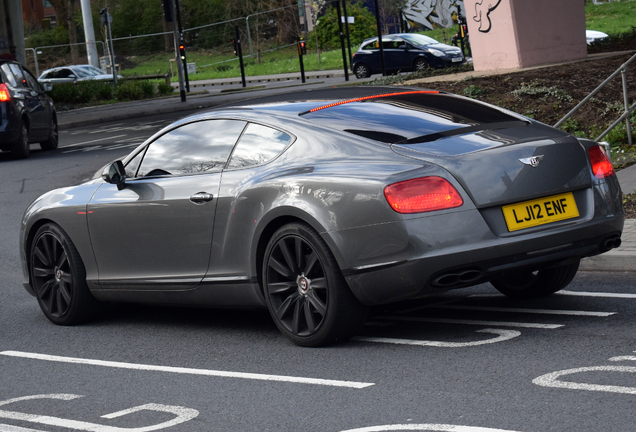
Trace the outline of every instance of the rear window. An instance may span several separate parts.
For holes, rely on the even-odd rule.
[[[488,129],[487,125],[507,122],[526,124],[523,120],[491,107],[462,98],[447,94],[416,92],[405,92],[336,105],[303,113],[302,118],[321,125],[387,143],[414,144],[438,139],[445,135],[473,132],[480,129]]]

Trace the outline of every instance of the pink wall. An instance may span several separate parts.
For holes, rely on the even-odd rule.
[[[585,19],[584,0],[465,0],[466,13],[475,70],[509,69],[586,58],[587,48],[585,34]]]

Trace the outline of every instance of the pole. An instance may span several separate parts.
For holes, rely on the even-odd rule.
[[[88,63],[93,66],[99,67],[99,62],[92,18],[90,0],[80,0],[83,22],[86,44]]]
[[[376,23],[377,27],[378,39],[380,54],[381,67],[382,75],[386,77],[386,73],[384,55],[382,39],[382,35],[380,17],[379,9],[378,0],[374,0],[375,11],[376,17]]]
[[[339,35],[341,44],[341,48],[343,61],[343,65],[345,77],[345,81],[349,81],[348,73],[348,69],[346,57],[346,54],[344,38],[342,24],[342,17],[339,0],[336,0],[331,4],[336,6],[337,10],[338,21],[339,29]]]
[[[180,44],[182,44],[185,46],[184,36],[183,33],[180,13],[180,9],[179,0],[175,0],[176,13],[176,17],[177,21],[180,40]],[[186,59],[185,48],[181,59],[183,66],[186,90],[188,92],[190,92],[189,83],[189,79],[187,69],[187,61]]]
[[[352,64],[352,56],[350,38],[349,34],[348,19],[348,15],[346,7],[346,0],[342,0],[343,9],[344,17],[344,23],[346,35],[347,44],[349,57],[349,64]]]
[[[246,81],[244,67],[241,44],[239,27],[235,26],[236,39],[237,49],[237,53],[239,57],[240,66],[242,81],[242,87],[245,88],[246,86]]]
[[[186,101],[186,95],[184,83],[184,78],[183,63],[180,58],[180,54],[177,46],[176,47],[176,64],[178,72],[179,80],[179,86],[181,99],[181,103]],[[180,40],[178,28],[178,20],[173,18],[173,30],[174,34],[175,44],[178,45],[178,41]],[[176,0],[171,0],[173,8],[176,12]]]
[[[112,37],[110,21],[111,23],[111,16],[108,11],[107,7],[101,11],[106,13],[103,15],[107,29],[108,40],[109,42],[110,60],[113,77],[113,81],[116,86],[118,83],[117,73],[115,63],[115,58]]]

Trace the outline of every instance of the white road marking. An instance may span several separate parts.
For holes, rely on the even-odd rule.
[[[469,320],[449,319],[431,318],[413,317],[391,316],[382,316],[377,318],[390,320],[405,321],[439,323],[473,325],[488,326],[494,326],[515,327],[524,328],[547,329],[555,329],[565,326],[560,324],[521,323],[516,322]]]
[[[500,335],[497,337],[485,340],[470,342],[450,342],[419,340],[414,340],[390,338],[368,337],[356,337],[352,340],[366,342],[419,346],[437,347],[450,348],[456,348],[476,346],[488,344],[505,341],[520,336],[521,332],[512,330],[486,329],[476,331],[476,332],[483,333],[490,333]]]
[[[556,293],[558,295],[583,296],[581,297],[593,297],[616,298],[625,298],[636,299],[636,294],[620,293],[593,292],[578,292],[565,290],[561,290]]]
[[[565,310],[539,309],[515,308],[490,307],[484,306],[472,306],[450,305],[439,305],[432,308],[439,309],[473,310],[480,311],[507,312],[520,313],[561,315],[582,316],[586,316],[607,317],[616,314],[616,312],[601,312],[587,311]]]
[[[125,135],[120,135],[108,137],[101,138],[93,140],[68,145],[64,146],[60,146],[60,148],[66,148],[75,147],[100,141],[124,137],[128,135],[123,134]]]
[[[111,419],[139,411],[146,410],[171,413],[177,416],[171,420],[149,426],[133,428],[126,428],[116,427],[81,421],[60,418],[56,417],[10,411],[0,410],[0,418],[3,418],[72,429],[91,432],[146,432],[163,429],[177,425],[193,419],[199,415],[198,411],[190,408],[157,404],[148,404],[102,416],[102,418]],[[65,394],[44,394],[42,395],[37,395],[15,398],[0,402],[0,406],[15,403],[20,401],[38,399],[46,399],[71,400],[82,397],[81,395]]]
[[[610,361],[636,361],[636,356],[616,356],[618,357],[613,357],[608,360]]]
[[[106,367],[150,371],[154,371],[185,374],[222,377],[285,382],[340,387],[345,387],[359,389],[375,385],[374,383],[333,380],[287,376],[237,372],[164,366],[108,361],[48,355],[15,351],[1,351],[0,355],[33,359],[56,362],[79,364],[85,364]]]
[[[15,426],[4,424],[0,424],[0,432],[47,432],[45,431]]]
[[[517,432],[515,431],[491,428],[444,424],[396,424],[394,425],[382,425],[367,427],[346,430],[341,432],[372,432],[395,431],[429,431],[452,432]]]
[[[554,372],[535,378],[532,382],[537,385],[547,387],[561,388],[575,390],[596,391],[629,394],[636,394],[636,387],[614,386],[560,381],[559,378],[563,376],[586,372],[619,372],[636,373],[636,367],[620,366],[595,366],[593,367],[584,367],[559,371]]]

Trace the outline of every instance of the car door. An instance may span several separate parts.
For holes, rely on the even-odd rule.
[[[42,87],[38,83],[36,78],[27,70],[23,69],[24,76],[29,89],[29,107],[33,107],[31,113],[31,122],[32,138],[42,140],[46,139],[50,136],[52,121],[52,106],[50,101]]]
[[[16,81],[16,99],[22,99],[30,120],[29,131],[30,141],[36,140],[43,137],[50,127],[50,108],[43,92],[39,92],[39,86],[35,89],[31,86],[30,78],[34,78],[17,63],[10,63],[9,66]]]
[[[156,290],[185,289],[198,285],[208,268],[221,172],[246,122],[234,120],[205,120],[182,125],[161,136],[139,151],[126,165],[127,179],[125,185],[120,191],[116,185],[102,184],[88,204],[87,213],[90,236],[98,268],[100,285],[105,288],[150,289]]]
[[[409,69],[408,61],[408,52],[404,48],[400,48],[400,45],[404,45],[404,42],[397,39],[388,39],[383,41],[383,48],[385,59],[386,69],[393,71],[404,71]]]

